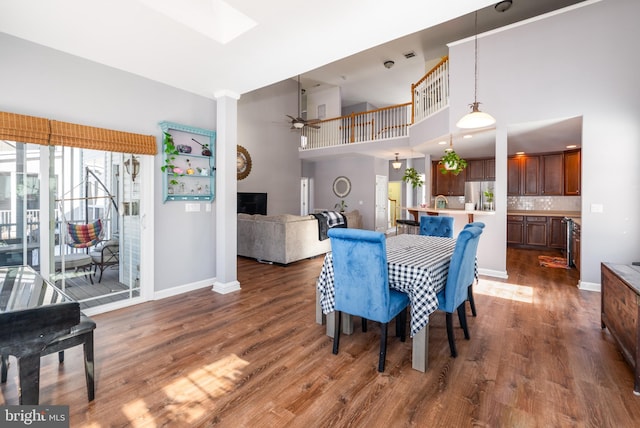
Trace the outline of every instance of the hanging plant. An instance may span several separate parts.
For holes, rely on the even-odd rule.
[[[452,173],[453,175],[457,175],[464,170],[467,166],[467,162],[463,159],[451,148],[445,150],[445,154],[439,162],[440,168],[440,172],[443,174]]]
[[[161,166],[161,170],[166,173],[172,173],[172,178],[168,181],[172,185],[177,185],[178,182],[175,178],[181,175],[183,172],[180,168],[176,167],[173,163],[179,153],[177,148],[174,143],[172,135],[164,131],[164,136],[163,143],[165,155],[165,164]]]
[[[420,174],[414,168],[410,167],[405,170],[402,180],[406,183],[411,184],[414,189],[421,187],[424,183]]]

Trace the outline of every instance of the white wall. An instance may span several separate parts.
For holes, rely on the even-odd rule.
[[[291,130],[286,115],[297,116],[297,83],[289,79],[243,95],[238,102],[238,144],[246,148],[252,157],[252,168],[248,177],[238,182],[237,192],[266,192],[268,201],[267,214],[272,215],[287,213],[300,214],[300,190],[301,162],[298,155],[298,148],[300,144],[300,131]]]
[[[636,0],[603,0],[556,15],[479,38],[479,73],[478,100],[482,102],[481,109],[491,113],[497,120],[497,140],[510,124],[557,118],[583,116],[582,161],[582,260],[581,281],[592,285],[600,283],[600,263],[607,261],[626,263],[640,259],[640,228],[636,213],[640,211],[640,170],[637,165],[640,158],[640,89],[638,74],[640,67],[637,43],[640,33],[637,18],[640,14],[640,3]],[[455,125],[455,121],[466,112],[468,103],[473,99],[473,41],[450,46],[451,130]],[[506,168],[498,158],[496,168],[498,182],[506,183]],[[497,206],[506,206],[506,194],[503,188],[496,188]],[[592,204],[603,205],[603,213],[591,212]],[[506,156],[505,151],[496,149],[496,156]]]
[[[2,57],[0,72],[0,110],[87,125],[157,136],[159,149],[161,141],[161,132],[157,122],[166,120],[207,129],[215,129],[216,105],[215,101],[198,96],[121,71],[0,33],[0,50]],[[154,217],[155,255],[153,265],[155,280],[152,287],[157,291],[205,280],[215,277],[215,247],[214,243],[215,203],[211,212],[185,213],[184,202],[162,203],[161,155],[151,158],[152,170],[142,170],[138,181],[153,181],[154,206],[147,209]],[[150,252],[154,250],[143,242],[142,251]]]
[[[341,110],[341,93],[339,87],[332,87],[313,91],[307,91],[307,119],[314,119],[318,118],[318,105],[325,105],[325,119],[340,117],[342,115]]]

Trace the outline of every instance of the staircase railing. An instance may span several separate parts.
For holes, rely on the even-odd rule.
[[[441,61],[416,83],[411,85],[412,97],[411,102],[324,120],[314,123],[318,129],[307,126],[302,129],[303,142],[300,146],[302,150],[332,147],[347,144],[375,141],[408,136],[408,130],[411,125],[427,117],[448,106],[449,102],[448,56],[444,56]]]
[[[414,124],[444,108],[449,105],[449,80],[448,76],[449,70],[449,65],[448,56],[444,56],[438,64],[431,69],[427,74],[412,86],[412,102],[413,110],[412,115]]]

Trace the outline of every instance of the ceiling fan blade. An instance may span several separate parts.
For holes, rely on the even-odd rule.
[[[293,118],[295,117],[288,115],[284,115],[287,116],[289,118],[293,121],[297,120],[295,119],[297,118]]]
[[[312,124],[307,123],[306,126],[310,127],[314,129],[320,129],[320,126]]]
[[[306,121],[306,123],[311,124],[317,123],[322,121],[320,120],[322,119],[310,119]]]

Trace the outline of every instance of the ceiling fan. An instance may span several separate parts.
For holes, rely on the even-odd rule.
[[[300,77],[299,74],[297,79],[298,85],[298,89],[297,93],[298,99],[298,114],[296,118],[290,115],[285,115],[290,119],[291,129],[301,129],[307,126],[319,130],[320,126],[314,124],[320,121],[319,119],[314,119],[306,120],[302,118],[301,110],[300,105],[301,101],[302,91],[300,83]]]

